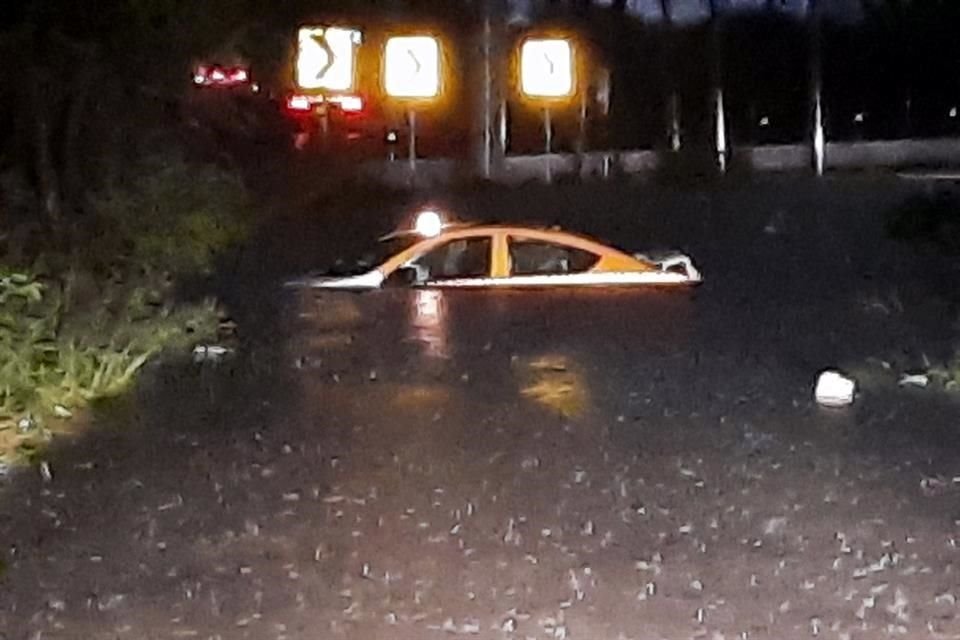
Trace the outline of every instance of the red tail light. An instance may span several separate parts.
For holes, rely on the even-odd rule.
[[[245,67],[241,67],[225,68],[220,65],[201,64],[197,66],[193,76],[193,83],[200,86],[221,87],[232,87],[249,83],[251,78],[249,70]]]
[[[293,95],[288,97],[287,102],[287,108],[292,111],[303,112],[311,111],[312,104],[309,98],[303,95]]]

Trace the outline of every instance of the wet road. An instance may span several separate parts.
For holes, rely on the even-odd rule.
[[[797,197],[806,217],[735,208],[738,194],[707,199],[713,217],[697,215],[704,201],[684,194],[656,195],[687,218],[638,221],[632,233],[686,249],[702,264],[708,282],[692,292],[601,290],[581,292],[384,291],[366,295],[277,292],[272,277],[241,279],[250,323],[262,322],[237,359],[213,370],[171,365],[155,369],[134,405],[52,458],[53,481],[28,473],[9,482],[0,505],[0,536],[8,543],[0,586],[0,628],[7,638],[442,638],[627,638],[960,637],[957,613],[960,504],[956,399],[936,391],[898,390],[895,375],[922,348],[934,353],[947,335],[929,318],[949,307],[929,294],[930,266],[892,247],[867,241],[869,202],[851,205],[841,185],[838,211],[829,216]],[[839,364],[862,380],[863,392],[851,410],[825,411],[811,403],[810,390],[818,369]],[[600,235],[613,236],[623,217],[591,220]],[[866,358],[888,360],[891,372]],[[477,197],[470,206],[497,207]]]

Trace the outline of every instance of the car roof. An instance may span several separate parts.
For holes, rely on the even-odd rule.
[[[459,223],[445,227],[439,235],[422,239],[386,261],[383,266],[393,268],[411,254],[430,249],[451,240],[488,235],[500,235],[504,234],[523,237],[525,239],[547,242],[553,242],[600,255],[616,256],[630,260],[636,259],[622,250],[584,235],[563,230],[556,227],[550,227],[497,223],[485,224]]]
[[[526,224],[496,223],[458,223],[446,227],[437,238],[462,235],[461,234],[456,232],[467,232],[463,235],[482,235],[486,233],[494,234],[523,235],[539,240],[560,242],[574,246],[587,245],[608,251],[622,252],[623,251],[600,240],[584,234],[563,229],[558,226],[550,226]]]

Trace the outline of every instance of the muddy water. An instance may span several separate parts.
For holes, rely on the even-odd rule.
[[[171,366],[157,370],[130,416],[54,453],[49,483],[30,471],[6,483],[0,504],[3,569],[0,578],[0,638],[442,638],[645,638],[956,637],[959,633],[957,571],[960,507],[956,400],[940,392],[897,389],[898,369],[942,347],[942,302],[926,294],[930,266],[865,240],[861,206],[841,193],[832,218],[815,209],[782,232],[766,234],[767,212],[760,206],[714,210],[708,226],[686,194],[681,196],[685,234],[647,218],[637,223],[636,237],[686,238],[708,281],[693,292],[606,290],[563,292],[388,291],[367,295],[283,293],[263,280],[235,282],[251,310],[242,355],[216,369]],[[816,371],[835,364],[855,373],[863,385],[856,405],[845,412],[819,409],[809,397]]]

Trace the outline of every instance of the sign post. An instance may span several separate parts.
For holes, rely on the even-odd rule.
[[[330,136],[329,103],[338,97],[355,90],[356,82],[356,50],[362,41],[362,33],[356,29],[332,26],[301,26],[298,32],[298,43],[295,67],[295,81],[300,90],[318,96],[320,105],[317,110],[320,121],[320,132],[322,144],[326,148]]]
[[[523,42],[520,52],[520,71],[521,91],[526,97],[543,104],[543,114],[545,141],[545,179],[549,184],[552,180],[552,144],[553,138],[551,106],[558,102],[568,102],[575,93],[575,70],[573,45],[570,40],[559,38],[547,39],[531,38]]]
[[[544,118],[543,117],[545,136],[545,179],[549,185],[552,181],[552,130],[551,112],[549,107],[545,107],[543,112]]]
[[[409,129],[409,160],[411,175],[411,181],[415,181],[417,165],[417,120],[416,107],[418,103],[435,99],[439,96],[441,87],[440,42],[436,37],[427,35],[419,36],[396,36],[388,38],[384,51],[384,88],[387,95],[406,104]]]
[[[409,163],[411,174],[414,177],[416,173],[416,112],[412,107],[408,112],[409,138],[409,143],[408,147],[409,155]]]

